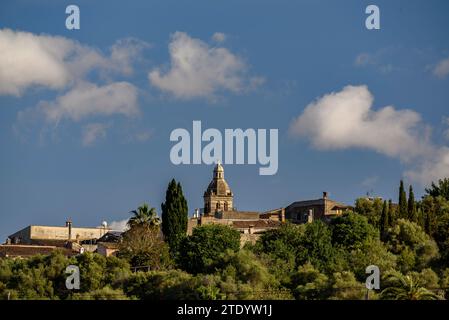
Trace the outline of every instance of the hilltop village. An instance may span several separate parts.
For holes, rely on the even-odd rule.
[[[341,215],[352,207],[348,205],[329,199],[327,192],[323,192],[322,197],[317,199],[296,201],[287,206],[262,212],[252,211],[237,211],[234,206],[234,195],[229,185],[225,179],[223,166],[219,163],[213,168],[213,177],[203,195],[204,207],[196,210],[188,220],[187,234],[191,235],[194,228],[202,225],[213,224],[226,225],[239,231],[242,246],[247,242],[255,243],[261,234],[269,230],[278,228],[287,221],[297,224],[310,223],[317,219],[327,221],[333,217]],[[100,227],[75,227],[69,218],[64,226],[47,226],[31,225],[8,236],[6,243],[0,246],[0,257],[24,257],[39,254],[47,254],[55,250],[62,250],[68,255],[74,255],[86,252],[96,252],[105,256],[113,255],[117,252],[122,235],[121,231],[113,230],[105,223]]]

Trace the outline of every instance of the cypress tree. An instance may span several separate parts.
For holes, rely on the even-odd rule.
[[[399,202],[398,200],[399,208],[399,218],[407,218],[408,216],[408,206],[406,196],[406,192],[405,192],[403,180],[400,181],[399,194]]]
[[[384,235],[389,225],[389,215],[388,210],[387,201],[384,201],[383,204],[382,211],[380,219],[380,231],[381,237],[384,237]]]
[[[395,212],[393,206],[392,200],[390,199],[389,198],[388,205],[388,221],[389,227],[393,226],[395,222],[396,217],[395,216]]]
[[[409,191],[409,195],[407,208],[408,214],[408,218],[410,221],[417,222],[418,218],[416,214],[416,206],[413,189],[411,185],[410,184]]]
[[[417,210],[418,224],[423,228],[421,229],[425,230],[425,215],[421,207],[418,207]]]
[[[162,212],[162,231],[166,240],[170,247],[172,254],[176,251],[179,243],[182,238],[186,236],[188,219],[188,209],[187,202],[183,194],[181,184],[172,179],[167,188],[165,202],[161,204]]]

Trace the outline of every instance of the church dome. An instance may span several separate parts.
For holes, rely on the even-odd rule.
[[[224,178],[224,170],[223,166],[219,163],[218,162],[214,168],[214,173],[213,178],[208,187],[205,193],[206,195],[215,194],[215,195],[230,196],[232,195],[232,191],[227,183]]]

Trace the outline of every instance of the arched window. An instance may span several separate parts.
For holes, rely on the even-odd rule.
[[[224,202],[224,210],[227,211],[228,209],[228,203],[226,202]]]
[[[216,209],[220,209],[220,202],[217,202],[216,205]]]

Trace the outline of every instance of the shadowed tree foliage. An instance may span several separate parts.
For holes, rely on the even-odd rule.
[[[382,238],[383,239],[388,228],[390,223],[389,220],[389,210],[388,206],[387,201],[384,201],[383,203],[382,212],[380,220],[380,234]]]
[[[414,195],[413,188],[410,184],[409,191],[409,195],[407,208],[408,212],[408,219],[413,222],[418,222],[418,218],[416,209],[416,205]]]
[[[170,267],[171,263],[168,252],[168,247],[164,241],[160,228],[160,221],[155,208],[149,208],[148,204],[144,204],[136,210],[131,211],[133,215],[128,222],[129,229],[123,233],[121,241],[119,245],[119,256],[126,259],[133,268],[144,268],[154,270]]]
[[[406,192],[405,192],[403,180],[400,181],[399,194],[399,198],[398,202],[399,206],[399,210],[398,215],[399,213],[399,218],[403,218],[403,219],[408,217],[408,206],[406,197]]]
[[[181,184],[172,179],[168,186],[166,193],[165,202],[161,204],[162,210],[162,231],[173,255],[175,255],[175,253],[181,240],[186,236],[188,219],[188,209],[187,202],[183,194]]]

